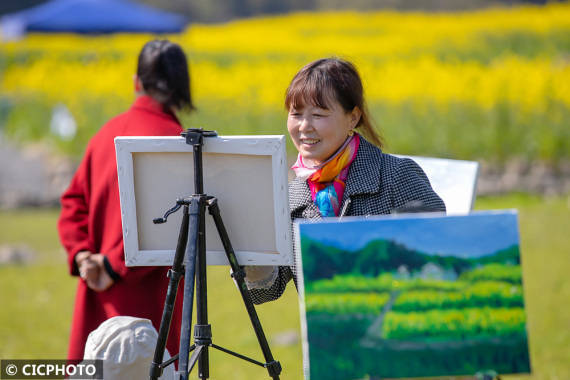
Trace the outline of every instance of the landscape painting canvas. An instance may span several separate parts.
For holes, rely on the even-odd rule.
[[[473,375],[478,372],[493,370],[500,374],[529,373],[530,369],[516,210],[472,213],[464,216],[451,216],[422,214],[379,217],[363,219],[327,220],[321,222],[295,224],[302,257],[299,273],[306,376],[312,380],[347,379],[370,379],[412,377]]]

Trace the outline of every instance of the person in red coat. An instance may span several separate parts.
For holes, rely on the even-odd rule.
[[[68,354],[68,359],[74,361],[83,359],[85,343],[90,332],[96,329],[104,321],[115,316],[130,316],[150,319],[157,330],[159,329],[168,284],[167,267],[126,267],[124,259],[122,227],[114,137],[119,136],[136,136],[178,135],[183,131],[174,111],[194,109],[191,98],[189,73],[185,55],[180,46],[165,40],[147,42],[140,53],[135,81],[136,100],[129,110],[107,122],[89,142],[84,157],[68,188],[61,197],[62,210],[58,223],[60,239],[68,254],[69,272],[74,276],[80,276],[75,301]],[[178,352],[181,319],[182,297],[178,297],[166,348],[173,354]]]

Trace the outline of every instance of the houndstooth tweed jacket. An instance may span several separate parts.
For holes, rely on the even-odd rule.
[[[384,153],[378,148],[361,137],[360,145],[355,159],[351,165],[346,182],[346,186],[341,205],[341,211],[340,216],[363,216],[387,214],[412,202],[417,201],[421,202],[422,209],[432,211],[445,211],[445,204],[433,190],[427,177],[421,168],[412,159],[400,158]],[[317,206],[313,203],[307,182],[297,178],[289,183],[289,203],[292,223],[298,218],[316,220],[322,218]],[[280,266],[277,278],[271,287],[264,289],[249,289],[254,303],[259,304],[279,298],[283,293],[288,282],[292,279],[297,284],[296,264],[290,267]]]

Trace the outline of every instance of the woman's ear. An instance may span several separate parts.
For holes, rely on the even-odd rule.
[[[134,85],[134,89],[137,94],[143,93],[144,91],[142,83],[138,76],[135,74],[133,77]]]
[[[351,129],[355,128],[358,124],[360,121],[362,114],[362,112],[358,106],[355,106],[351,112]]]

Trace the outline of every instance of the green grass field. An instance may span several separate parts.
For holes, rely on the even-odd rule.
[[[68,334],[76,282],[68,274],[63,251],[59,244],[56,231],[57,210],[18,210],[0,212],[0,244],[26,244],[37,254],[30,264],[0,266],[0,358],[65,358]],[[480,198],[475,205],[477,209],[517,208],[520,213],[520,224],[523,277],[533,375],[529,377],[511,376],[506,378],[543,379],[561,380],[570,378],[570,280],[568,274],[570,270],[568,225],[570,221],[570,197],[546,198],[515,194],[501,197]],[[237,290],[230,279],[227,267],[209,267],[209,315],[213,328],[213,338],[215,343],[261,360],[262,356]],[[275,358],[283,364],[282,379],[302,379],[302,351],[300,342],[283,344],[279,336],[293,331],[298,332],[300,327],[296,292],[291,284],[282,299],[257,308]],[[269,377],[264,369],[214,351],[211,355],[211,379],[264,379]]]

